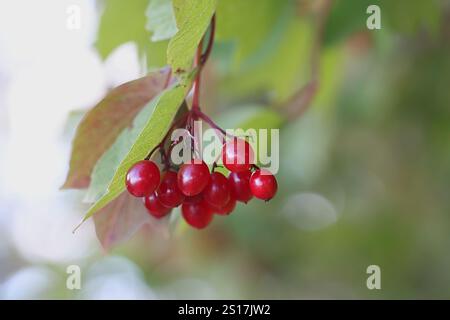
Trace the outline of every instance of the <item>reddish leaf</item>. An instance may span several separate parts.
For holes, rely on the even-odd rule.
[[[111,91],[93,108],[84,116],[77,129],[73,142],[69,173],[62,188],[65,189],[72,188],[79,189],[88,187],[90,182],[90,175],[95,164],[102,154],[112,145],[116,138],[123,129],[131,124],[136,115],[150,100],[161,92],[169,79],[170,72],[167,68],[146,76],[121,85]]]
[[[105,250],[109,250],[113,247],[130,239],[143,225],[148,224],[151,226],[156,227],[160,222],[150,216],[147,212],[143,204],[142,199],[133,197],[126,192],[123,192],[120,196],[99,211],[94,216],[94,220],[97,236],[102,245]]]

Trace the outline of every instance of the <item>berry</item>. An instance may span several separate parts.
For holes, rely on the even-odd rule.
[[[159,200],[164,206],[172,208],[179,206],[184,200],[185,196],[178,187],[177,178],[177,172],[170,170],[165,173],[157,190],[156,191],[157,197],[158,195]]]
[[[203,199],[203,194],[199,194],[194,196],[189,197],[185,197],[185,199],[183,203],[197,203],[202,201]]]
[[[148,196],[152,194],[158,186],[160,181],[160,172],[158,166],[152,161],[147,160],[143,160],[134,164],[128,171],[126,177],[126,185],[128,192],[134,196],[139,197]]]
[[[222,173],[216,172],[212,172],[209,183],[204,190],[202,194],[203,194],[204,198],[212,207],[217,208],[221,208],[225,206],[228,202],[230,198],[230,189],[228,180]]]
[[[252,199],[253,195],[251,191],[249,182],[251,175],[251,171],[245,171],[241,172],[231,172],[228,178],[232,196],[238,201],[246,203]]]
[[[182,214],[186,222],[193,227],[199,229],[203,229],[212,221],[213,217],[213,212],[205,201],[199,197],[195,199],[197,200],[189,199],[192,201],[186,201],[182,204],[181,209]]]
[[[254,161],[254,153],[252,148],[246,140],[242,139],[235,138],[231,141],[229,141],[224,144],[222,150],[222,159],[224,166],[228,169],[233,172],[240,172],[244,171],[249,170]]]
[[[187,196],[193,196],[198,194],[202,192],[208,184],[210,179],[210,174],[208,166],[202,161],[201,163],[192,163],[184,164],[179,170],[177,178],[178,182],[178,186],[182,193]]]
[[[232,195],[229,199],[229,200],[226,205],[218,209],[214,209],[214,211],[216,214],[223,215],[228,215],[235,209],[236,205],[236,197],[235,199]]]
[[[257,169],[252,175],[250,179],[250,188],[253,195],[257,198],[264,200],[269,200],[275,196],[278,187],[276,179],[269,171],[262,169]]]
[[[144,204],[148,211],[151,215],[157,218],[161,218],[167,215],[171,210],[171,208],[163,205],[158,197],[155,192],[150,195],[151,196],[146,196],[144,199]]]

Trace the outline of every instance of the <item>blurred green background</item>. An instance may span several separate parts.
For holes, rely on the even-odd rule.
[[[280,187],[277,197],[268,203],[253,201],[246,205],[240,204],[230,217],[216,217],[211,226],[201,232],[188,228],[145,228],[127,242],[104,255],[95,240],[91,241],[86,254],[65,259],[29,258],[11,242],[4,251],[0,297],[75,298],[230,298],[259,299],[346,298],[448,298],[450,290],[450,22],[450,1],[381,1],[335,0],[326,18],[323,35],[318,32],[325,1],[219,0],[217,15],[217,37],[212,57],[205,70],[202,104],[205,111],[225,127],[236,127],[244,123],[280,127],[280,170],[277,176]],[[95,4],[95,39],[91,43],[104,59],[124,43],[134,40],[140,71],[164,66],[167,41],[151,42],[146,15],[149,0],[122,1],[110,0]],[[305,113],[298,117],[282,117],[290,97],[309,81],[314,58],[313,52],[316,41],[322,43],[318,54],[319,78],[318,91]],[[29,289],[13,276],[15,270],[30,267],[44,278],[44,286]],[[71,263],[80,265],[83,271],[82,291],[65,289],[66,266]],[[65,192],[62,208],[71,208],[80,219],[86,207],[80,204],[84,192]],[[368,30],[366,9],[372,3],[381,7],[382,30]],[[366,287],[367,269],[371,264],[381,267],[381,290],[370,290]],[[67,124],[63,142],[66,154],[79,116],[77,112]],[[2,212],[10,211],[12,199],[5,187],[2,198]],[[86,227],[85,233],[94,234],[92,227]],[[75,242],[82,236],[75,234]]]

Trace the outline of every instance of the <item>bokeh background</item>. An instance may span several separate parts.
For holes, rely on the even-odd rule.
[[[120,1],[58,0],[0,1],[0,299],[63,299],[260,298],[283,299],[316,298],[450,298],[450,1],[377,1],[335,0],[326,22],[319,54],[320,86],[307,111],[298,117],[290,117],[281,125],[279,195],[272,201],[241,204],[229,218],[218,217],[207,230],[199,232],[188,228],[144,228],[130,240],[106,253],[101,248],[90,220],[73,235],[72,230],[89,206],[82,202],[84,191],[59,191],[67,173],[71,139],[84,112],[98,102],[109,89],[165,64],[165,41],[151,42],[145,28],[147,0]],[[225,126],[236,126],[265,108],[282,111],[288,98],[308,82],[322,1],[219,0],[217,41],[204,78],[203,105],[208,114]],[[82,290],[66,289],[66,268],[73,263],[82,269]],[[381,5],[382,29],[369,31],[366,27],[368,4]],[[380,265],[382,290],[367,290],[367,266]],[[80,28],[69,28],[67,20],[75,7],[81,13]]]

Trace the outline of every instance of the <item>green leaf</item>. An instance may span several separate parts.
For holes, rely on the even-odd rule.
[[[84,222],[96,212],[104,207],[110,202],[119,196],[125,189],[125,177],[128,170],[134,163],[145,158],[150,150],[154,148],[162,139],[169,128],[191,85],[191,76],[182,82],[164,91],[151,102],[154,104],[154,110],[147,122],[142,130],[133,142],[131,148],[125,157],[121,162],[110,183],[106,192],[87,212],[83,220]]]
[[[158,41],[170,39],[172,37],[176,34],[178,30],[174,14],[174,12],[171,0],[150,0],[149,7],[148,5],[146,12],[147,20],[146,29],[153,32],[151,39],[153,41]]]
[[[179,30],[170,41],[167,50],[167,62],[171,65],[173,70],[177,73],[184,73],[191,69],[192,62],[195,55],[197,47],[206,31],[209,25],[216,8],[217,0],[173,0],[176,21]]]
[[[134,120],[132,126],[123,130],[117,138],[113,145],[104,153],[94,166],[91,177],[91,182],[84,198],[84,202],[93,203],[100,199],[105,193],[109,184],[121,162],[125,157],[130,149],[130,147],[137,138],[150,117],[158,100],[156,99],[148,103],[139,113]]]
[[[169,70],[166,69],[126,83],[119,86],[110,91],[103,99],[84,116],[77,129],[73,143],[69,172],[63,188],[85,188],[89,185],[91,172],[96,162],[101,156],[113,143],[122,130],[129,125],[138,112],[154,97],[162,91],[168,79],[169,74]]]
[[[150,38],[150,32],[145,29],[146,21],[145,13],[149,0],[134,0],[130,1],[116,0],[106,0],[104,10],[100,22],[97,36],[96,47],[102,58],[106,59],[111,52],[120,45],[127,42],[136,42],[140,55],[145,51],[146,45]]]

